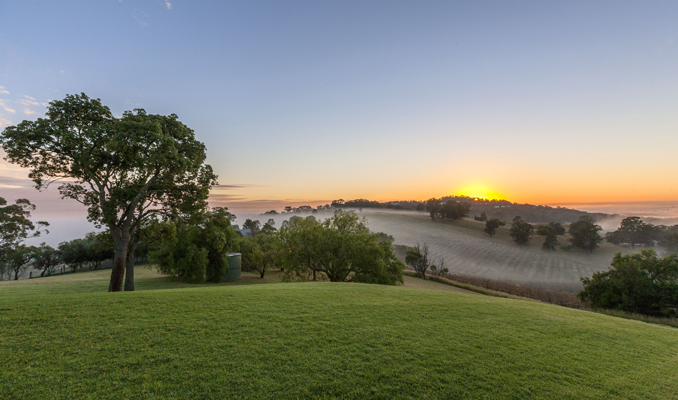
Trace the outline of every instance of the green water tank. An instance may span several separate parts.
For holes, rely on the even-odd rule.
[[[227,255],[228,259],[228,270],[224,276],[221,280],[227,282],[236,280],[240,278],[241,274],[241,253],[230,253]]]

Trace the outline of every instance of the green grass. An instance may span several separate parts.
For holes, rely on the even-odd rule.
[[[72,280],[48,278],[41,283],[0,283],[0,399],[141,398],[145,399],[228,398],[276,399],[283,398],[447,398],[640,399],[678,399],[678,333],[675,329],[533,302],[405,287],[327,283],[275,283],[264,285],[193,285],[168,289],[109,294],[103,278],[77,279]],[[140,275],[138,287],[149,289],[184,285],[167,279]]]

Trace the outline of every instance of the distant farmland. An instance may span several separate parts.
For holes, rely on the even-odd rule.
[[[359,214],[367,218],[371,231],[384,232],[393,236],[396,244],[410,246],[420,243],[427,243],[435,260],[441,257],[445,257],[445,266],[453,273],[506,281],[527,282],[542,285],[564,285],[572,287],[580,283],[580,277],[589,277],[596,271],[608,269],[614,253],[620,251],[628,254],[628,249],[605,243],[592,256],[577,250],[566,251],[560,250],[551,253],[541,250],[543,237],[535,235],[528,247],[517,247],[508,235],[509,226],[501,227],[496,235],[492,238],[483,233],[484,223],[471,220],[448,222],[432,222],[427,213],[365,210]],[[560,236],[559,241],[564,245],[569,244],[566,236]]]

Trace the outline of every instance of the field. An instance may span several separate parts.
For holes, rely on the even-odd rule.
[[[509,226],[500,227],[496,235],[491,238],[483,232],[484,223],[467,219],[459,221],[432,221],[426,213],[408,212],[393,212],[373,210],[365,210],[359,214],[367,218],[371,231],[384,232],[393,236],[396,244],[412,246],[418,243],[427,243],[435,261],[444,256],[446,267],[453,273],[506,281],[527,282],[538,285],[567,288],[579,288],[580,277],[590,277],[594,272],[608,269],[615,252],[629,253],[629,249],[605,243],[591,255],[579,250],[547,252],[540,249],[544,238],[535,235],[528,246],[516,246],[509,235]],[[558,239],[562,245],[568,244],[567,236],[562,236]]]
[[[161,277],[151,271],[139,269],[138,292],[106,294],[107,276],[103,271],[16,282],[0,282],[0,399],[142,398],[147,399],[220,398],[365,398],[402,399],[415,398],[600,399],[678,399],[678,333],[675,329],[534,302],[416,288],[322,282],[253,284],[254,278],[228,285],[187,285]]]

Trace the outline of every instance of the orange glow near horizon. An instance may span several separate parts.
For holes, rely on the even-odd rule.
[[[501,194],[495,191],[484,185],[473,184],[473,185],[465,186],[458,190],[454,191],[454,195],[459,196],[464,196],[474,198],[484,199],[491,200],[505,200],[505,197]]]

